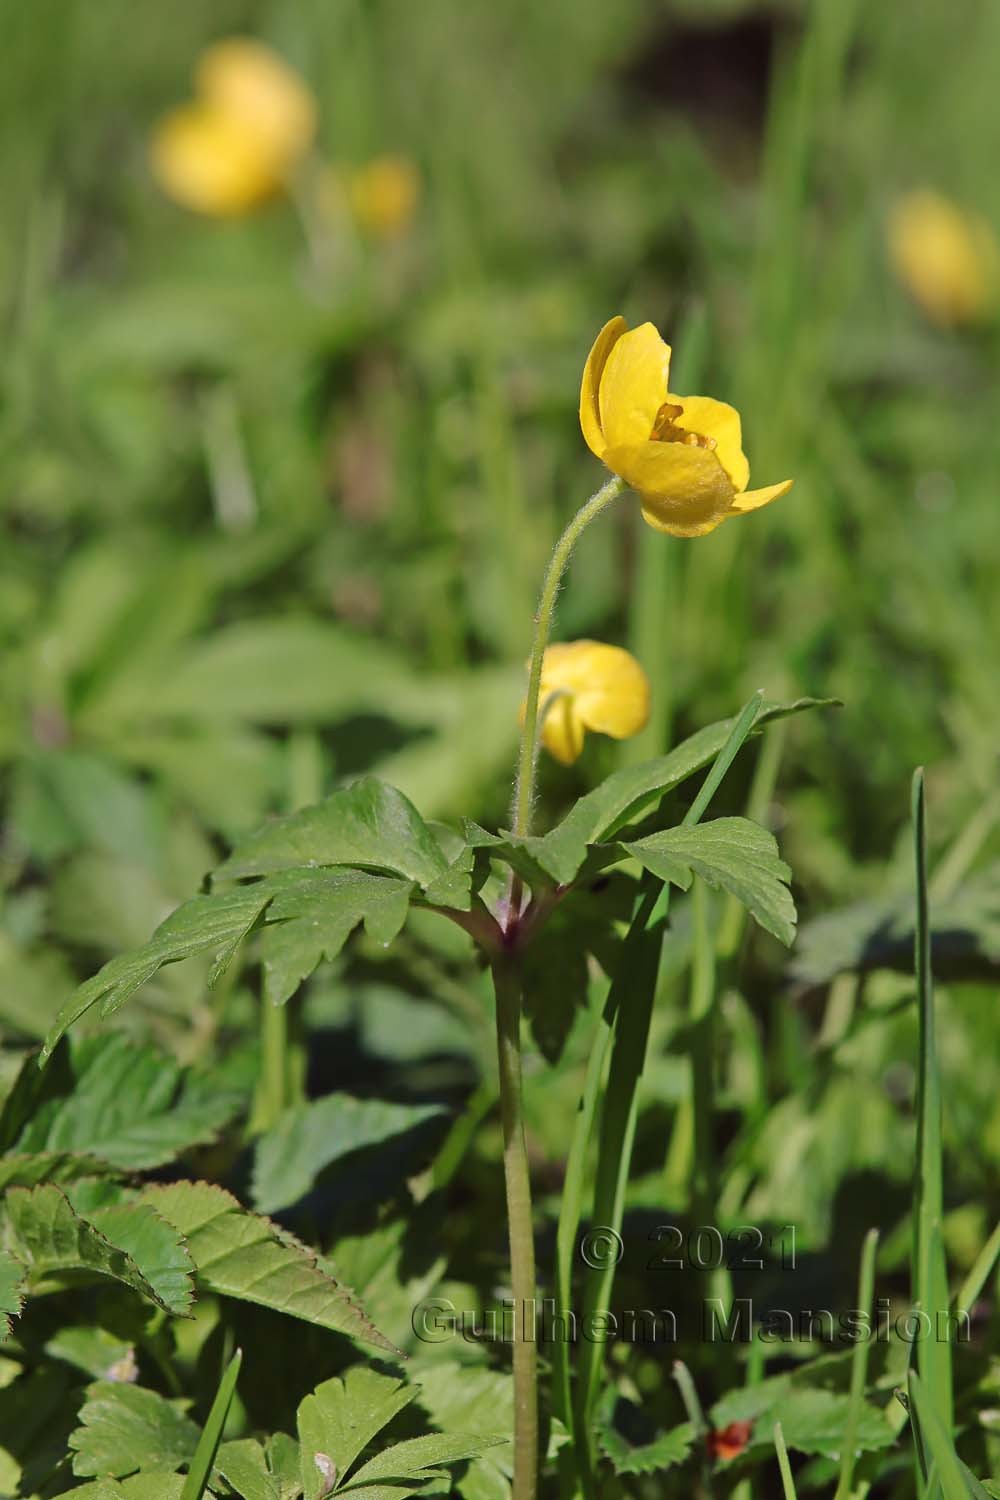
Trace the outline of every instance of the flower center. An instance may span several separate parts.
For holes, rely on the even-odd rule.
[[[712,451],[717,447],[717,439],[681,428],[676,425],[676,420],[683,412],[683,406],[666,402],[661,405],[656,415],[651,434],[651,440],[659,442],[675,442]]]

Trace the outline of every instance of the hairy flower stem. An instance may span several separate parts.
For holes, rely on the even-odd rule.
[[[492,965],[495,989],[498,1062],[513,1303],[514,1461],[513,1500],[535,1500],[538,1478],[538,1430],[537,1357],[535,1334],[536,1284],[530,1177],[524,1132],[520,1030],[523,977],[516,940],[521,904],[521,881],[514,876],[502,922],[507,943]],[[513,809],[513,829],[521,837],[529,833],[534,794],[542,665],[560,584],[575,543],[588,524],[626,488],[616,476],[595,493],[574,516],[558,540],[545,574],[536,617]]]
[[[522,982],[520,964],[509,954],[495,960],[493,970],[496,999],[496,1022],[513,1308],[514,1454],[513,1500],[534,1500],[537,1486],[538,1444],[537,1360],[535,1336],[535,1263],[530,1182],[523,1118],[520,1031]]]
[[[549,639],[556,600],[568,560],[579,537],[593,519],[627,488],[623,480],[613,477],[585,503],[568,524],[555,547],[546,570],[535,620],[535,632],[532,649],[513,810],[513,830],[521,837],[529,832],[533,800],[537,751],[538,711],[543,658]]]

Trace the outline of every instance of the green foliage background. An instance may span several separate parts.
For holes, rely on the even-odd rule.
[[[612,313],[654,321],[675,347],[675,386],[730,399],[741,409],[755,483],[796,476],[788,498],[695,544],[654,537],[627,502],[583,540],[559,606],[558,633],[630,643],[654,679],[655,719],[638,744],[591,743],[574,769],[544,768],[543,817],[550,823],[614,766],[654,755],[763,688],[771,698],[836,695],[847,707],[794,720],[764,820],[777,831],[807,931],[791,961],[758,933],[723,1004],[718,1132],[722,1212],[756,1223],[796,1224],[818,1288],[853,1286],[863,1230],[878,1222],[885,1284],[906,1264],[915,1067],[905,789],[914,764],[928,765],[945,1121],[945,1238],[954,1272],[968,1271],[1000,1208],[995,976],[1000,951],[996,675],[1000,627],[996,322],[961,334],[931,329],[890,273],[883,226],[896,194],[930,184],[1000,223],[1000,123],[995,106],[1000,10],[986,0],[911,6],[709,0],[461,4],[456,0],[184,0],[139,8],[125,0],[2,0],[0,503],[0,1067],[5,1091],[80,979],[147,936],[266,815],[294,811],[367,770],[401,788],[430,819],[504,822],[536,587],[556,531],[601,479],[575,422],[579,374],[594,333]],[[115,1021],[162,1082],[143,1151],[113,1153],[82,1106],[55,1140],[42,1120],[16,1150],[96,1157],[124,1173],[177,1161],[267,1210],[281,1206],[286,1161],[328,1192],[294,1227],[335,1262],[393,1345],[406,1338],[410,1303],[439,1283],[486,1306],[503,1266],[487,987],[463,935],[414,910],[390,955],[369,933],[319,973],[291,1013],[288,1075],[261,1095],[255,958],[210,993],[201,959],[162,971]],[[320,152],[340,165],[399,150],[417,161],[424,187],[412,231],[392,243],[362,239],[323,262],[287,201],[231,225],[202,221],[167,202],[149,177],[146,146],[156,118],[187,93],[198,49],[233,31],[260,34],[300,69],[320,102]],[[232,1337],[244,1340],[244,1430],[294,1431],[295,1403],[339,1365],[311,1327],[262,1371],[247,1338],[278,1345],[288,1330],[271,1308],[206,1314],[198,1335],[135,1327],[120,1283],[93,1319],[108,1347],[74,1344],[59,1293],[26,1342],[28,1365],[48,1343],[33,1404],[76,1415],[83,1385],[139,1346],[141,1380],[164,1406],[184,1392],[204,1423]],[[682,1163],[668,1142],[684,1096],[682,1003],[690,924],[677,902],[675,977],[665,973],[638,1139],[635,1213],[687,1213]],[[587,1040],[573,1030],[561,1062],[528,1080],[533,1160],[551,1224]],[[362,1154],[352,1169],[296,1119],[245,1153],[272,1103],[340,1096],[367,1113],[330,1121]],[[637,1356],[627,1375],[667,1429],[684,1419],[660,1360]],[[421,1398],[426,1425],[451,1428],[442,1360],[474,1356],[446,1345]],[[15,1494],[54,1481],[27,1436],[9,1452]],[[502,1494],[505,1469],[477,1457],[469,1500]],[[14,1432],[24,1403],[19,1351],[0,1400]],[[753,759],[727,785],[719,812],[743,812]],[[986,1427],[969,1417],[980,1473],[999,1468]],[[501,1367],[479,1363],[483,1411],[496,1411]],[[486,1122],[475,1144],[434,1128],[478,1113]],[[967,1389],[995,1384],[988,1333]],[[189,1456],[188,1418],[156,1408],[165,1423]],[[720,1398],[728,1383],[703,1360],[703,1398]]]

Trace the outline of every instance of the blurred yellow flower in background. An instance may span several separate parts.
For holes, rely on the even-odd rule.
[[[944,327],[978,323],[988,317],[997,305],[1000,282],[1000,250],[993,228],[982,216],[967,212],[945,196],[928,189],[919,189],[900,198],[891,210],[887,226],[888,250],[895,271],[928,318],[933,322]]]
[[[200,57],[195,76],[196,98],[164,116],[154,131],[150,150],[152,169],[162,188],[181,205],[205,214],[223,217],[245,214],[280,191],[311,146],[317,129],[315,100],[298,74],[268,47],[252,39],[232,38],[210,46]]]
[[[411,225],[419,202],[421,183],[419,170],[408,157],[392,154],[386,154],[374,158],[362,166],[353,170],[348,179],[348,198],[356,222],[363,232],[388,239],[403,234]]]
[[[649,720],[650,690],[647,675],[633,656],[622,648],[586,639],[548,646],[544,654],[540,689],[541,741],[554,758],[568,766],[580,756],[587,729],[623,740],[639,732]]]
[[[742,450],[740,417],[733,407],[709,397],[676,395],[667,391],[671,350],[650,322],[630,330],[621,316],[611,319],[600,332],[587,359],[580,393],[580,422],[590,450],[640,495],[644,519],[656,529],[682,538],[707,534],[728,518],[756,510],[787,492],[793,480],[748,492],[749,464]]]

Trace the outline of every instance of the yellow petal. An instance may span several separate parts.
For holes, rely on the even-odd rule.
[[[584,726],[575,710],[572,698],[568,696],[559,696],[552,702],[545,713],[541,727],[541,742],[553,757],[564,765],[571,765],[576,761],[582,751],[584,740]]]
[[[248,38],[230,38],[209,46],[201,56],[196,74],[196,88],[202,100],[237,123],[271,150],[289,166],[309,148],[316,132],[316,106],[312,95],[299,75],[266,45]]]
[[[744,490],[749,480],[749,464],[742,450],[741,420],[738,412],[729,404],[704,396],[677,396],[670,393],[666,398],[668,402],[681,405],[682,413],[673,418],[673,426],[714,439],[716,443],[715,454],[727,472],[737,493]]]
[[[580,755],[586,728],[620,739],[637,733],[648,721],[650,692],[647,676],[637,661],[625,649],[590,640],[551,645],[544,655],[540,701],[550,703],[543,720],[542,741],[556,758],[568,765]]]
[[[689,537],[705,535],[720,524],[730,510],[735,493],[732,481],[714,452],[682,443],[650,441],[632,446],[610,449],[604,454],[604,462],[640,494],[644,519],[655,528],[676,536]]]
[[[794,480],[790,479],[771,486],[744,492],[733,499],[732,514],[737,515],[742,514],[759,509],[787,493],[792,487]]]
[[[621,648],[597,642],[579,642],[587,649],[588,682],[576,693],[575,704],[576,712],[585,728],[619,739],[627,738],[639,732],[648,721],[650,708],[650,688],[646,673],[630,653]]]
[[[157,125],[150,147],[151,167],[160,185],[175,201],[197,212],[222,217],[244,214],[275,194],[281,183],[279,168],[271,153],[229,118],[202,104],[189,104],[170,113]]]
[[[598,334],[586,361],[581,384],[580,399],[580,423],[586,443],[598,459],[602,457],[606,444],[601,430],[598,400],[600,381],[609,354],[614,345],[626,330],[627,326],[624,317],[616,316],[607,322]]]
[[[608,353],[600,379],[598,397],[600,425],[604,440],[609,448],[641,443],[650,438],[659,408],[667,398],[667,386],[671,351],[652,323],[648,322],[632,330],[622,333]]]
[[[1000,290],[1000,247],[990,224],[980,216],[966,211],[939,193],[925,189],[909,193],[894,204],[887,227],[889,254],[897,273],[930,320],[944,327],[981,321],[994,311]]]

